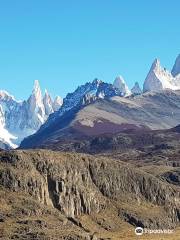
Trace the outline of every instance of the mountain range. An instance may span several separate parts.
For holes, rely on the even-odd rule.
[[[180,233],[180,150],[180,116],[179,57],[178,57],[171,73],[162,68],[159,61],[155,60],[145,80],[142,91],[137,81],[131,91],[122,76],[116,77],[113,84],[106,83],[98,79],[80,86],[72,93],[68,93],[63,100],[58,96],[54,101],[47,92],[42,96],[38,81],[36,81],[31,95],[27,100],[19,102],[14,97],[3,91],[0,98],[1,114],[0,148],[0,239],[57,240],[136,240],[135,228],[139,227],[151,230],[169,231],[169,233],[159,234],[142,234],[141,239],[157,240],[161,239],[174,240],[179,239]],[[18,144],[18,149],[13,150],[8,148],[15,148]]]
[[[47,119],[49,115],[58,110],[62,104],[62,100],[60,97],[56,97],[53,101],[46,89],[44,96],[42,94],[38,80],[35,80],[34,87],[32,93],[28,99],[23,101],[19,101],[15,99],[12,95],[5,91],[0,91],[0,141],[8,147],[15,148],[19,145],[23,138],[32,134],[36,132],[39,128]]]
[[[123,78],[120,76],[116,78],[113,85],[104,82],[100,80],[96,79],[91,83],[87,83],[77,88],[75,92],[67,95],[60,109],[49,117],[48,119],[35,134],[22,141],[21,147],[26,148],[51,146],[55,145],[57,149],[66,138],[66,141],[74,141],[87,138],[91,136],[99,135],[107,133],[115,133],[135,129],[149,129],[154,130],[171,128],[177,126],[180,122],[180,92],[177,80],[180,76],[178,73],[175,78],[169,73],[170,78],[168,82],[172,81],[170,85],[167,84],[167,76],[164,77],[164,74],[160,75],[162,71],[159,61],[155,60],[150,70],[144,83],[144,93],[140,88],[137,81],[131,91],[129,89]],[[176,90],[174,90],[175,82],[176,84]],[[175,64],[177,66],[178,57]],[[151,88],[147,89],[148,84]],[[172,82],[176,77],[176,81]]]
[[[93,130],[92,126],[100,128],[101,133],[115,129],[119,131],[127,126],[146,127],[153,129],[158,129],[173,127],[179,122],[179,117],[178,113],[179,103],[180,77],[180,55],[178,55],[171,72],[162,67],[159,60],[154,61],[146,78],[142,90],[136,81],[134,87],[130,90],[122,76],[115,77],[114,84],[106,83],[101,80],[96,79],[92,82],[87,83],[78,87],[73,93],[68,93],[64,100],[57,96],[54,101],[46,90],[43,97],[42,95],[38,80],[35,81],[34,88],[31,95],[28,100],[18,101],[12,96],[5,91],[0,91],[0,140],[2,148],[14,148],[18,147],[23,139],[29,136],[32,142],[34,138],[38,139],[41,138],[40,142],[55,131],[62,131],[62,129],[79,129],[78,132],[82,132]],[[168,102],[166,113],[162,114],[162,104],[164,107],[164,101]],[[27,140],[22,142],[22,147],[27,142]],[[105,121],[105,125],[101,123]]]

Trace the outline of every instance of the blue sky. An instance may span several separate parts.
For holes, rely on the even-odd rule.
[[[65,96],[67,92],[71,92],[78,86],[97,77],[107,82],[112,82],[117,75],[122,75],[125,79],[131,88],[136,80],[142,85],[152,62],[156,57],[160,58],[162,65],[170,70],[177,55],[180,53],[180,13],[179,15],[180,4],[179,0],[168,1],[156,0],[147,1],[141,0],[93,0],[89,1],[85,0],[68,0],[64,1],[58,0],[33,0],[29,1],[19,0],[7,0],[5,1],[0,1],[0,89],[5,89],[19,99],[28,98],[35,78],[39,80],[43,89],[46,87],[53,96],[58,95]]]

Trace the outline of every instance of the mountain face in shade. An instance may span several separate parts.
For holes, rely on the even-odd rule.
[[[114,86],[115,87],[121,91],[122,92],[122,96],[128,96],[132,93],[131,92],[128,87],[125,81],[122,76],[117,76],[119,77],[116,77],[113,84]]]
[[[174,77],[176,77],[179,73],[180,75],[180,53],[176,59],[175,63],[171,72]]]
[[[131,92],[133,95],[137,95],[142,94],[142,91],[140,87],[138,82],[135,82],[135,84],[131,90]]]
[[[144,92],[149,91],[159,91],[164,89],[179,90],[180,88],[180,74],[176,75],[177,72],[178,74],[179,61],[179,57],[178,57],[172,71],[173,75],[166,69],[162,67],[159,60],[157,59],[155,59],[147,76],[145,80],[143,88]]]
[[[46,120],[50,114],[54,112],[54,103],[49,95],[46,90],[44,97],[42,95],[41,88],[40,90],[39,82],[35,79],[34,87],[32,93],[28,99],[24,101],[17,101],[15,98],[5,91],[0,91],[0,141],[9,146],[10,147],[15,148],[19,145],[23,138],[36,132],[39,128]],[[58,103],[56,101],[56,110],[58,107]],[[59,103],[59,108],[61,106]]]

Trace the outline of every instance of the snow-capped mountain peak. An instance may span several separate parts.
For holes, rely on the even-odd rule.
[[[8,100],[12,99],[10,100],[15,100],[14,96],[9,94],[8,92],[4,90],[0,90],[0,98],[3,99],[10,99]]]
[[[39,106],[42,106],[43,102],[42,104],[42,94],[39,82],[40,81],[36,80],[34,82],[33,92],[32,90],[32,95],[35,99],[36,100],[36,104]]]
[[[13,148],[17,147],[20,143],[24,137],[34,134],[47,119],[49,115],[54,112],[54,102],[48,92],[46,90],[43,98],[39,82],[38,80],[35,80],[33,89],[31,94],[28,100],[20,101],[15,100],[15,98],[6,91],[0,91],[0,140],[8,145]],[[58,108],[58,101],[56,101],[56,108]],[[60,103],[59,106],[60,108]]]
[[[174,77],[176,77],[179,73],[180,75],[180,54],[179,54],[176,59],[175,63],[171,72]]]
[[[149,91],[157,91],[165,89],[170,89],[175,90],[179,89],[179,86],[177,84],[177,82],[169,71],[165,68],[161,67],[160,61],[157,59],[155,59],[145,80],[143,88],[144,92]]]
[[[60,110],[59,109],[62,105],[63,104],[63,100],[60,96],[56,96],[53,103],[53,107],[54,111]]]
[[[119,89],[121,91],[122,95],[123,96],[127,96],[131,94],[131,92],[128,87],[125,81],[122,76],[117,76],[115,79],[113,84],[115,88]]]
[[[35,80],[34,84],[34,88],[33,89],[32,94],[29,98],[28,100],[29,110],[29,115],[33,116],[32,117],[32,123],[36,129],[37,126],[36,125],[42,124],[44,122],[45,114],[45,107],[43,103],[42,95],[40,85],[38,80]]]
[[[138,82],[135,82],[135,84],[131,90],[132,94],[137,95],[141,94],[142,92],[141,88],[140,87]]]
[[[45,91],[43,99],[46,99],[50,101],[51,103],[52,100],[50,95],[47,89],[45,89]]]
[[[34,80],[34,84],[33,91],[34,94],[39,93],[41,92],[40,83],[39,85],[39,80]]]
[[[160,61],[158,58],[156,58],[153,63],[151,68],[153,69],[158,68],[161,66]]]
[[[53,107],[53,102],[51,98],[51,97],[46,89],[45,90],[45,94],[43,98],[43,102],[45,110],[45,114],[48,115],[49,115],[54,112]]]

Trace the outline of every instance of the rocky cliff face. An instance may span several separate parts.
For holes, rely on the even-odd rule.
[[[99,212],[105,204],[105,200],[97,190],[93,183],[89,172],[85,162],[77,156],[69,154],[65,155],[59,155],[55,153],[54,157],[52,159],[51,153],[47,153],[42,151],[42,152],[31,153],[19,152],[19,154],[14,153],[1,155],[1,163],[5,162],[11,165],[17,164],[25,170],[26,174],[18,174],[18,167],[11,170],[9,169],[4,170],[0,175],[2,185],[9,188],[14,191],[23,190],[36,198],[43,204],[51,206],[58,209],[68,217],[72,217],[73,218],[84,213],[89,214],[94,211]],[[74,161],[76,162],[76,166],[74,165]]]
[[[180,219],[179,205],[180,195],[179,189],[169,184],[164,183],[157,178],[151,175],[137,169],[133,169],[130,165],[105,158],[96,158],[91,156],[66,153],[61,153],[46,151],[18,151],[16,152],[0,152],[0,185],[11,191],[16,192],[22,191],[28,194],[41,203],[45,205],[56,209],[69,218],[75,219],[83,214],[91,215],[95,213],[97,214],[108,208],[116,208],[120,214],[128,209],[121,208],[122,202],[130,207],[133,201],[136,206],[138,214],[143,225],[148,227],[147,220],[147,216],[143,216],[139,211],[145,203],[157,206],[162,213],[164,220],[160,218],[153,222],[159,226],[175,227]],[[151,220],[155,219],[154,215]]]

